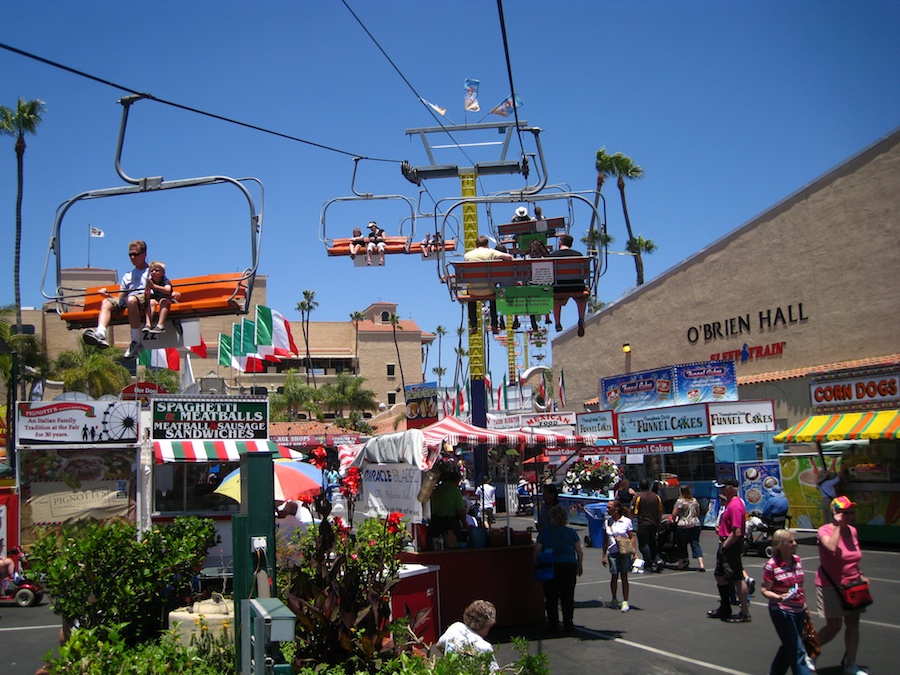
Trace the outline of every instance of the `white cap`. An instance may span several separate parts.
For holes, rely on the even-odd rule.
[[[524,207],[518,207],[516,210],[516,215],[521,217],[527,215],[527,209]]]

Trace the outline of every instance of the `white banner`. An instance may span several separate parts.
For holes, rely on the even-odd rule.
[[[615,438],[615,425],[612,411],[599,411],[601,412],[581,413],[576,413],[576,427],[578,435],[591,434],[601,438]]]
[[[17,447],[38,444],[77,444],[84,445],[136,443],[138,438],[140,406],[139,401],[84,401],[22,402],[17,403]]]
[[[679,436],[709,436],[710,432],[706,404],[697,404],[656,409],[623,412],[617,414],[618,430],[618,438],[619,442],[638,441]]]
[[[762,432],[775,432],[774,405],[772,401],[746,401],[707,403],[708,408],[711,434],[753,433]]]
[[[422,472],[418,467],[405,463],[374,463],[364,465],[361,471],[362,495],[362,503],[368,516],[385,516],[392,512],[399,512],[414,522],[420,522],[423,516],[423,506],[416,498],[420,489]]]

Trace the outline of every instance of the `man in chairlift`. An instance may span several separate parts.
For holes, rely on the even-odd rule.
[[[149,266],[146,260],[146,243],[141,240],[135,240],[129,243],[129,257],[135,268],[123,275],[118,296],[114,296],[104,287],[99,292],[104,298],[100,307],[97,328],[87,329],[83,335],[84,342],[104,349],[110,347],[107,338],[107,329],[113,315],[126,310],[131,331],[131,342],[125,353],[125,359],[135,359],[143,349],[141,332],[145,311],[145,292],[146,282],[149,275]]]
[[[555,294],[554,301],[554,315],[557,333],[562,330],[561,317],[561,309],[568,301],[568,297],[557,297],[556,293],[562,291],[576,292],[585,290],[585,283],[578,281],[573,281],[564,280],[554,287]],[[571,249],[574,239],[571,235],[566,233],[559,236],[559,246],[557,250],[549,253],[549,257],[581,256],[582,254],[578,251]],[[578,313],[578,328],[577,333],[580,338],[584,335],[584,318],[587,302],[587,298],[583,296],[575,296]]]
[[[377,250],[379,254],[379,265],[384,266],[386,243],[385,231],[377,226],[376,221],[371,221],[368,225],[370,232],[369,237],[369,241],[366,247],[366,255],[367,265],[372,265],[372,253]]]

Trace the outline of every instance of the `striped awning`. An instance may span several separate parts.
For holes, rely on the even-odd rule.
[[[200,440],[172,441],[164,440],[153,442],[155,459],[158,464],[177,462],[233,462],[240,461],[240,456],[247,453],[268,452],[274,456],[295,459],[301,458],[302,454],[267,440],[250,440],[246,441],[228,440]]]
[[[774,442],[785,443],[812,442],[868,439],[866,440],[900,439],[900,410],[885,410],[860,413],[853,413],[811,416],[774,437]]]

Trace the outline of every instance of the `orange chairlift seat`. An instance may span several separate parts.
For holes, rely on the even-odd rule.
[[[391,236],[385,235],[385,254],[422,254],[422,245],[421,241],[410,241],[410,238],[405,236]],[[330,244],[326,248],[327,252],[329,256],[349,256],[350,252],[349,247],[351,238],[339,238],[329,239]],[[443,250],[451,252],[456,250],[456,240],[443,241]]]
[[[84,192],[63,203],[57,208],[42,280],[42,292],[44,297],[55,302],[57,312],[71,330],[96,326],[102,299],[98,291],[104,287],[75,288],[63,286],[63,274],[61,236],[63,220],[70,208],[80,201],[109,197],[207,185],[231,185],[237,188],[247,200],[249,208],[249,233],[250,265],[241,272],[196,276],[172,280],[175,299],[169,312],[172,321],[198,317],[234,315],[248,313],[258,264],[262,224],[263,185],[258,179],[249,177],[237,179],[225,176],[211,176],[164,181],[161,176],[136,179],[125,175],[120,163],[129,109],[133,103],[148,96],[134,95],[120,99],[123,111],[115,163],[117,172],[128,185]],[[56,287],[53,295],[44,292],[52,256],[55,260]],[[253,196],[245,183],[258,185],[260,206],[258,212]],[[110,324],[127,324],[127,313],[113,314]],[[118,289],[106,286],[111,292]]]

